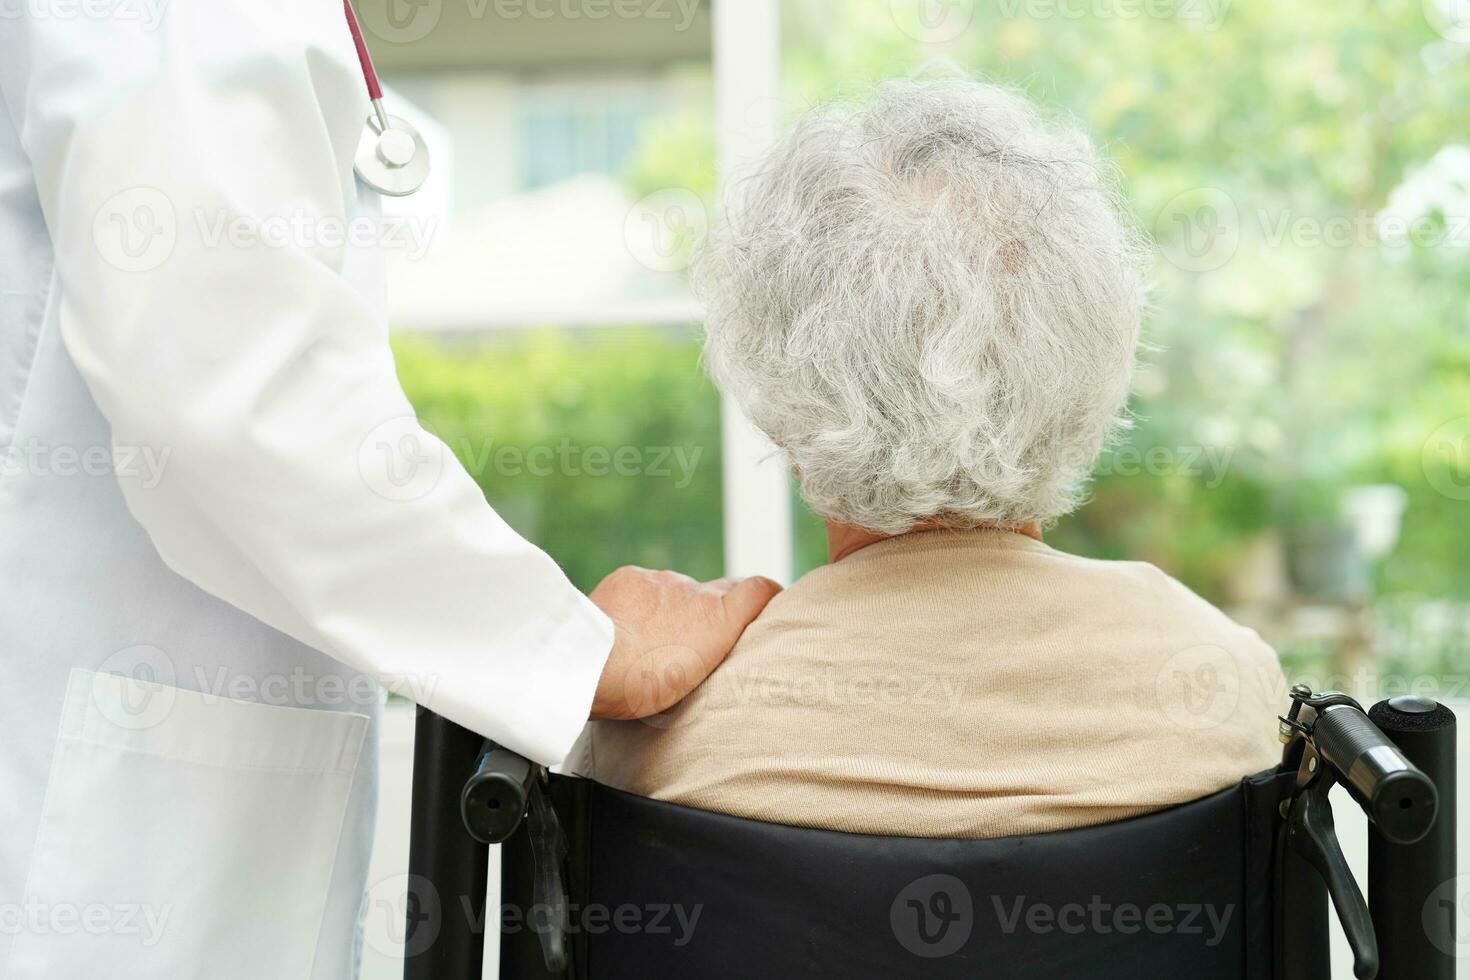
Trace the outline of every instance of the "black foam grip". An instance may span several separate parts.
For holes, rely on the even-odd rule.
[[[1334,705],[1323,710],[1313,726],[1313,739],[1318,753],[1362,806],[1382,832],[1398,842],[1411,842],[1425,835],[1434,821],[1437,804],[1435,786],[1362,711],[1351,705]]]

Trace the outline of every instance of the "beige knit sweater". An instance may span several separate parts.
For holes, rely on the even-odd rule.
[[[648,722],[593,722],[574,750],[566,768],[636,794],[750,818],[853,832],[931,837],[988,837],[1049,831],[1112,821],[1201,797],[1275,764],[1279,756],[1275,718],[1287,701],[1277,656],[1258,638],[1151,565],[1075,558],[1018,533],[977,530],[919,532],[874,544],[808,574],[773,601],[714,675],[682,705]]]

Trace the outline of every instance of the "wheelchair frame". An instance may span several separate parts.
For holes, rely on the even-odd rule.
[[[1326,907],[1329,896],[1353,948],[1355,976],[1410,980],[1450,980],[1454,975],[1454,949],[1446,947],[1456,919],[1455,895],[1440,895],[1455,873],[1455,723],[1450,710],[1427,699],[1399,698],[1377,704],[1370,715],[1348,696],[1330,692],[1318,696],[1301,686],[1293,689],[1291,711],[1280,719],[1284,762],[1276,772],[1254,777],[1253,797],[1266,801],[1272,823],[1257,850],[1269,854],[1269,864],[1252,859],[1265,877],[1260,892],[1271,904],[1269,955],[1249,949],[1250,974],[1289,980],[1321,980],[1328,975]],[[416,730],[404,980],[466,980],[482,976],[489,844],[506,842],[503,888],[545,914],[536,928],[510,938],[497,908],[503,944],[502,964],[511,964],[516,980],[577,976],[567,925],[566,822],[581,842],[593,807],[624,811],[622,832],[636,836],[640,823],[690,819],[728,822],[720,834],[752,822],[632,798],[579,780],[547,776],[546,770],[422,708]],[[1327,795],[1336,784],[1344,786],[1370,820],[1369,900],[1364,900],[1336,842]],[[1432,935],[1430,911],[1442,913],[1447,929]]]

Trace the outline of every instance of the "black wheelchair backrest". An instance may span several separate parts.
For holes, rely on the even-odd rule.
[[[865,836],[752,821],[639,798],[583,780],[551,778],[549,794],[566,821],[568,892],[566,925],[573,976],[601,978],[690,977],[713,978],[781,977],[1070,978],[1133,980],[1140,977],[1242,978],[1271,976],[1271,866],[1274,833],[1290,776],[1270,773],[1180,808],[1094,828],[992,840],[956,840]],[[501,976],[548,978],[538,931],[547,924],[533,893],[536,857],[528,836],[518,835],[502,850]]]

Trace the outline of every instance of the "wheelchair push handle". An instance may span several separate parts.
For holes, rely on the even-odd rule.
[[[1291,690],[1292,708],[1280,721],[1287,762],[1297,765],[1296,785],[1290,801],[1283,805],[1285,843],[1320,873],[1353,953],[1355,977],[1366,980],[1377,976],[1380,962],[1377,931],[1368,905],[1347,864],[1335,834],[1329,794],[1334,785],[1343,784],[1383,838],[1406,845],[1424,838],[1435,824],[1438,808],[1437,788],[1369,718],[1355,699],[1335,691],[1316,695],[1305,685],[1297,685]]]
[[[482,745],[473,771],[460,792],[460,815],[469,836],[484,845],[505,843],[527,823],[536,869],[533,892],[535,912],[541,916],[537,930],[546,966],[551,974],[560,975],[567,969],[570,956],[568,941],[568,901],[563,872],[566,844],[558,818],[546,792],[547,769],[487,739]]]
[[[460,797],[461,816],[468,833],[481,844],[500,844],[515,834],[529,809],[533,790],[538,780],[544,777],[545,769],[517,754],[486,739],[482,746],[473,772],[464,785]]]
[[[1334,704],[1321,709],[1314,726],[1313,738],[1318,755],[1385,836],[1396,843],[1409,844],[1422,839],[1434,824],[1438,801],[1435,784],[1408,760],[1400,749],[1384,735],[1360,708],[1346,704]]]
[[[540,917],[537,927],[548,972],[560,977],[570,964],[567,897],[562,876],[565,840],[546,792],[547,769],[421,707],[416,724],[409,871],[410,890],[406,914],[404,980],[434,980],[480,976],[482,970],[489,844],[503,843],[528,822],[537,868],[533,908]],[[464,915],[443,913],[450,907],[463,907]]]

